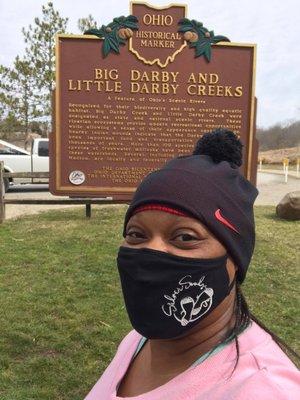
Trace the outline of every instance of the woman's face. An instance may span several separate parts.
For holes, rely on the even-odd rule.
[[[203,224],[194,218],[177,216],[166,212],[155,210],[148,210],[139,212],[131,217],[127,224],[125,233],[126,233],[122,246],[133,248],[146,248],[164,252],[178,256],[203,259],[223,257],[226,253],[226,249]],[[217,320],[221,320],[233,304],[235,295],[233,290],[212,312],[195,326],[187,333],[182,336],[186,336],[209,326],[215,326]],[[226,266],[229,278],[229,284],[234,280],[236,268],[229,256],[227,259]]]
[[[214,258],[222,256],[226,254],[226,249],[201,222],[193,218],[187,217],[183,217],[157,210],[149,210],[140,212],[131,217],[126,226],[126,235],[124,240],[122,246],[134,248],[147,248],[165,252],[174,255],[195,258]],[[235,267],[231,259],[228,257],[227,266],[230,280],[231,282],[235,274]]]

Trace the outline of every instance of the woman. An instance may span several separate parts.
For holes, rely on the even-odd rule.
[[[252,320],[239,286],[244,280],[254,248],[255,237],[253,211],[253,204],[258,192],[237,170],[241,163],[242,145],[232,132],[220,129],[205,136],[198,142],[193,155],[175,158],[160,169],[149,174],[139,185],[125,216],[123,235],[125,239],[119,250],[117,261],[125,303],[130,320],[134,328],[123,340],[112,362],[88,395],[85,400],[131,399],[136,400],[185,400],[296,399],[299,395],[299,376],[296,368],[274,341],[270,335]]]

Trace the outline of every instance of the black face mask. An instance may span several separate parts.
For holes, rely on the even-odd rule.
[[[135,330],[145,337],[152,339],[161,339],[174,338],[183,334],[196,325],[221,303],[224,298],[229,294],[234,282],[229,285],[229,278],[226,266],[227,255],[212,259],[200,259],[178,256],[147,248],[136,249],[120,246],[117,261],[125,303],[131,323]]]

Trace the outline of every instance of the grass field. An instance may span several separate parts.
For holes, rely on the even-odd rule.
[[[82,400],[101,374],[113,356],[120,340],[130,329],[121,294],[115,258],[121,240],[122,223],[126,206],[96,209],[89,221],[85,218],[81,210],[53,211],[5,222],[0,228],[0,327],[0,400]],[[296,294],[299,287],[299,249],[300,223],[280,220],[275,216],[273,207],[256,207],[257,239],[256,250],[244,288],[251,308],[256,315],[295,349],[299,350],[297,339],[299,316],[299,299]]]

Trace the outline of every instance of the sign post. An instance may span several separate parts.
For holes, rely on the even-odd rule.
[[[0,223],[2,223],[4,221],[5,217],[5,208],[4,197],[5,193],[4,174],[4,162],[2,161],[0,161]]]
[[[284,158],[283,161],[283,167],[285,178],[285,183],[287,183],[288,179],[288,174],[289,160],[288,158]]]
[[[131,14],[127,17],[114,18],[109,25],[88,31],[86,36],[58,35],[56,47],[56,68],[55,127],[51,145],[50,172],[50,189],[53,194],[75,196],[110,196],[114,199],[131,199],[136,187],[146,174],[160,167],[170,158],[191,153],[197,140],[205,133],[220,127],[228,128],[240,137],[244,145],[244,161],[241,171],[247,179],[255,183],[257,164],[257,143],[255,137],[255,100],[254,93],[256,46],[252,44],[231,43],[225,36],[216,34],[194,19],[188,19],[186,6],[179,5],[157,8],[144,3],[131,3]]]

